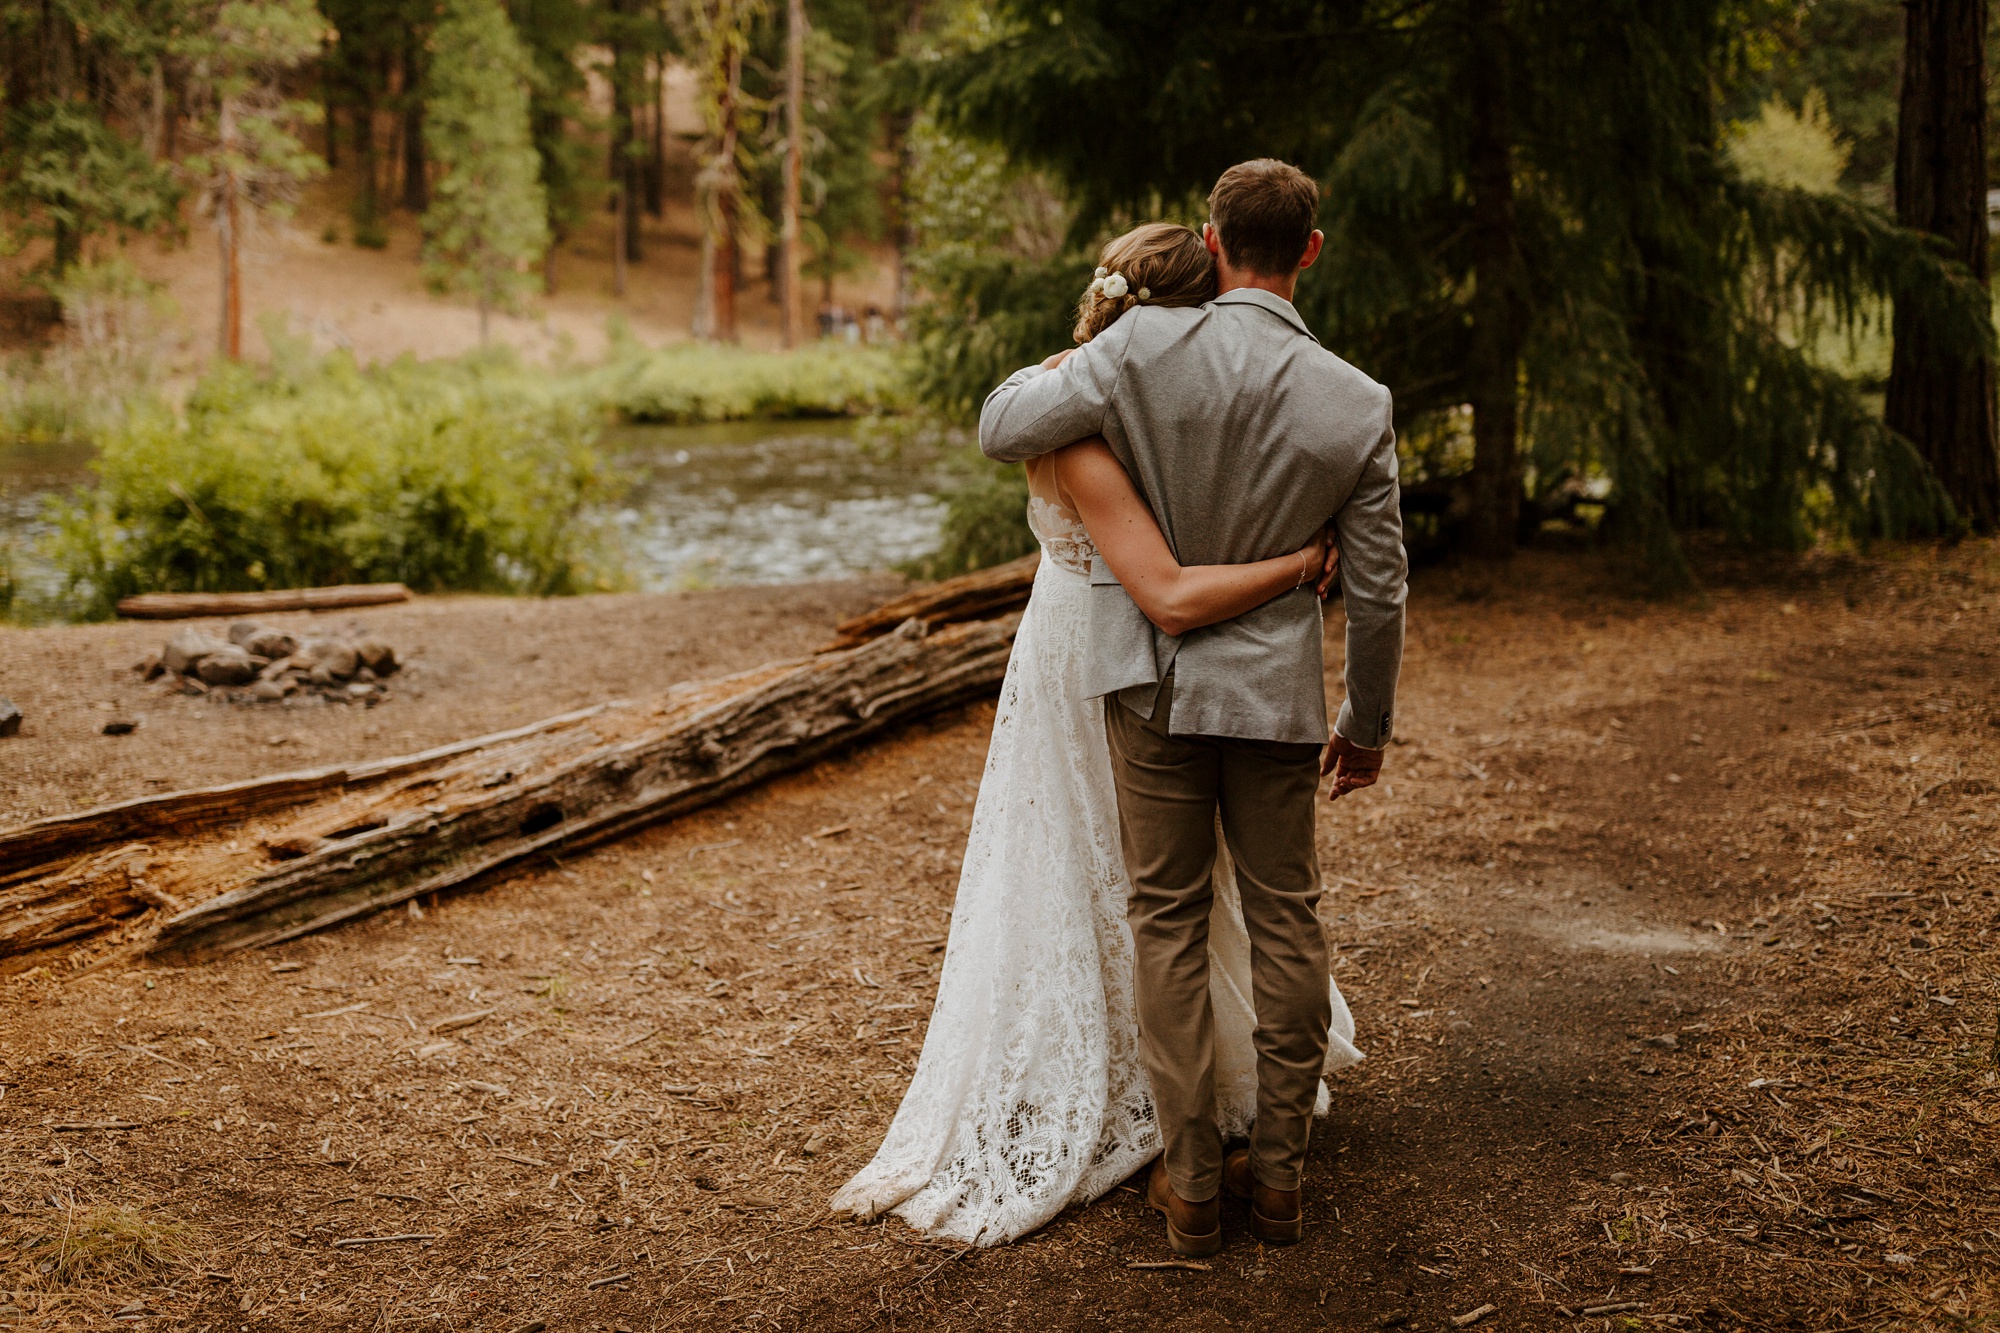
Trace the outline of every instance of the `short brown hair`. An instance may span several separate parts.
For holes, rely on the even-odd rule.
[[[1073,336],[1080,345],[1104,330],[1135,305],[1197,306],[1215,298],[1218,284],[1213,260],[1199,236],[1184,225],[1149,222],[1108,242],[1099,255],[1100,270],[1124,276],[1128,288],[1124,295],[1114,298],[1103,295],[1094,282],[1079,304]]]
[[[1209,196],[1210,220],[1230,264],[1262,275],[1283,276],[1297,269],[1315,226],[1319,192],[1314,180],[1297,167],[1266,157],[1241,163],[1224,171]]]

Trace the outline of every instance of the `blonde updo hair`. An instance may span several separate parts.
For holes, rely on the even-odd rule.
[[[1215,263],[1197,232],[1179,224],[1151,223],[1137,227],[1107,243],[1099,256],[1100,272],[1122,275],[1128,290],[1118,297],[1106,296],[1095,282],[1079,303],[1073,337],[1078,344],[1086,343],[1136,305],[1191,307],[1207,303],[1218,294]]]

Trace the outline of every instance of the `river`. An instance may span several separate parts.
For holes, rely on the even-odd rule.
[[[885,569],[925,554],[936,547],[944,506],[938,496],[948,480],[934,450],[916,448],[901,453],[867,448],[850,421],[742,422],[700,426],[624,426],[608,431],[601,443],[607,455],[634,480],[620,510],[611,516],[623,531],[634,575],[643,589],[660,590],[833,578]],[[46,496],[89,484],[88,448],[0,448],[0,544],[13,541],[17,573],[30,594],[52,592],[57,575],[33,553]]]

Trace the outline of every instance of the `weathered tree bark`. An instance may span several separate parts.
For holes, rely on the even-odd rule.
[[[1469,0],[1468,82],[1470,125],[1468,174],[1471,187],[1471,241],[1475,288],[1471,304],[1472,331],[1467,377],[1474,436],[1472,543],[1476,555],[1503,559],[1515,550],[1522,481],[1518,450],[1519,367],[1525,330],[1514,209],[1508,74],[1508,34],[1504,0]]]
[[[1905,0],[1905,41],[1895,177],[1897,217],[1904,226],[1938,235],[1983,284],[1990,277],[1986,219],[1987,153],[1985,41],[1988,23],[1987,0]],[[1893,319],[1894,348],[1885,411],[1886,423],[1916,445],[1964,520],[1981,533],[2000,529],[2000,434],[1996,434],[1994,362],[1941,350],[1921,319],[1898,306]]]
[[[488,750],[529,737],[576,726],[603,713],[610,705],[600,704],[511,729],[389,759],[338,765],[205,788],[159,794],[44,819],[0,831],[0,886],[48,872],[53,862],[116,844],[163,837],[181,839],[316,801],[333,794],[363,790],[380,782],[429,770],[463,754]]]
[[[768,668],[669,697],[664,726],[578,753],[557,752],[535,771],[461,764],[451,778],[411,784],[367,809],[343,811],[353,826],[296,840],[266,839],[273,853],[305,853],[258,872],[162,923],[154,952],[186,961],[276,943],[460,883],[540,853],[587,846],[707,804],[910,718],[990,692],[1004,675],[1015,619],[954,626],[927,636],[915,625],[848,651]]]
[[[300,610],[324,610],[396,603],[410,600],[410,590],[402,583],[384,583],[233,593],[148,593],[122,598],[117,605],[118,615],[132,619],[173,619],[209,616],[230,616]]]
[[[846,650],[888,633],[913,619],[935,630],[945,625],[993,618],[1018,611],[1026,606],[1041,559],[1037,552],[1008,563],[925,586],[835,626],[835,638],[818,651],[822,653]]]

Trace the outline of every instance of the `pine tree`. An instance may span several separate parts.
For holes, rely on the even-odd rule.
[[[1992,337],[1985,291],[1880,211],[1857,201],[1745,181],[1722,150],[1721,96],[1743,80],[1760,7],[1731,0],[1280,0],[1227,12],[1189,0],[1073,0],[1056,9],[1026,0],[1000,0],[955,51],[922,71],[944,126],[998,144],[1012,163],[1050,173],[1073,207],[1072,250],[1045,270],[1052,280],[1101,232],[1164,213],[1199,222],[1208,185],[1231,162],[1264,154],[1295,161],[1322,180],[1327,251],[1299,285],[1299,307],[1325,342],[1396,391],[1398,426],[1420,454],[1473,407],[1482,531],[1499,548],[1513,537],[1507,510],[1586,480],[1611,481],[1611,523],[1642,544],[1657,580],[1686,580],[1676,532],[1702,528],[1781,548],[1811,540],[1819,496],[1831,497],[1835,520],[1854,533],[1938,530],[1950,512],[1922,459],[1883,425],[1856,388],[1803,351],[1801,312],[1834,329],[1859,327],[1891,298],[1951,347],[1979,349]],[[1053,312],[1075,293],[1018,266],[1012,275],[966,267],[957,343],[971,348],[1003,327],[1046,327],[1003,303],[1023,298]],[[1507,449],[1509,399],[1520,427],[1513,458]]]
[[[200,130],[206,140],[204,150],[185,159],[182,168],[198,182],[216,221],[221,289],[219,347],[232,360],[241,356],[242,304],[241,254],[246,231],[260,211],[288,207],[299,183],[322,168],[295,135],[294,127],[311,119],[314,107],[286,96],[283,77],[319,50],[323,22],[310,0],[224,0],[195,8],[189,30],[175,45],[188,65],[192,88],[202,99]]]
[[[690,53],[700,73],[707,133],[702,149],[703,160],[696,184],[696,206],[702,222],[702,270],[695,331],[698,337],[729,343],[737,340],[737,283],[742,235],[757,213],[745,187],[746,168],[751,167],[758,109],[746,98],[743,83],[745,59],[755,25],[765,9],[764,0],[694,0],[689,12],[692,37]]]
[[[450,0],[434,37],[425,130],[429,152],[439,168],[431,205],[424,217],[427,270],[436,286],[473,293],[477,303],[483,344],[493,308],[514,309],[548,240],[547,210],[529,118],[530,62],[498,0]]]
[[[175,16],[169,6],[103,14],[72,4],[0,0],[0,201],[16,233],[50,241],[49,267],[58,279],[83,257],[93,235],[169,229],[177,220],[178,188],[172,175],[158,159],[162,110],[154,96]],[[123,113],[153,102],[143,118]]]

